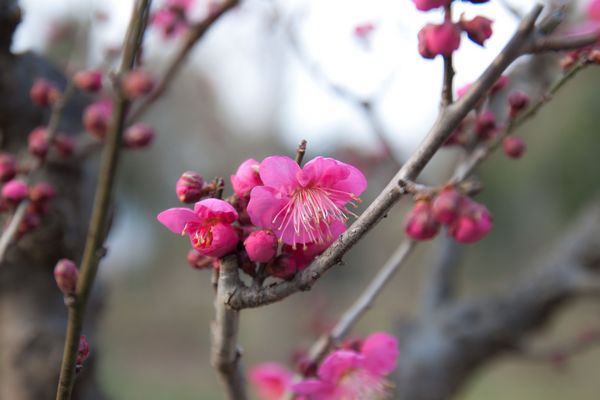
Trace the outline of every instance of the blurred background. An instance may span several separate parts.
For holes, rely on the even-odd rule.
[[[332,156],[360,167],[369,177],[369,189],[362,198],[367,205],[397,170],[378,135],[383,136],[396,159],[403,160],[427,133],[437,113],[442,73],[442,60],[425,60],[417,54],[417,32],[426,21],[441,21],[441,13],[419,13],[409,0],[248,0],[221,19],[194,50],[176,82],[145,118],[159,133],[152,149],[123,156],[117,193],[117,216],[98,278],[107,293],[98,334],[102,347],[91,350],[99,355],[101,377],[108,394],[115,399],[220,399],[220,387],[209,363],[209,323],[213,315],[210,271],[196,271],[185,263],[189,241],[171,234],[154,220],[158,212],[178,205],[174,190],[175,181],[184,170],[198,170],[208,179],[217,176],[229,177],[243,160],[275,154],[292,155],[300,139],[308,139],[307,157]],[[484,241],[461,250],[461,296],[474,296],[503,288],[540,256],[599,188],[599,134],[600,74],[592,67],[573,80],[535,119],[520,130],[528,144],[527,156],[516,162],[496,153],[480,172],[486,189],[478,198],[494,214],[495,228]],[[406,199],[345,257],[346,266],[333,269],[310,292],[297,294],[281,303],[242,313],[241,341],[246,366],[270,360],[290,364],[293,353],[305,348],[344,310],[403,239],[403,216],[410,204]],[[15,50],[40,52],[68,70],[101,67],[119,48],[132,6],[132,0],[21,0],[25,18],[16,35]],[[579,355],[566,365],[536,363],[516,357],[506,358],[481,372],[458,398],[465,399],[599,399],[600,346]],[[359,336],[378,330],[396,331],[403,320],[415,315],[421,307],[423,286],[441,248],[441,237],[420,247],[353,332]],[[505,43],[519,20],[503,3],[495,0],[480,6],[457,4],[457,14],[484,15],[494,20],[494,34],[483,49],[464,38],[456,59],[456,87],[474,80]],[[539,345],[559,343],[587,329],[600,327],[600,304],[580,303],[555,320],[539,340]],[[144,67],[160,75],[181,42],[181,37],[167,38],[151,28],[144,49]],[[441,183],[459,154],[449,148],[440,153],[422,177],[427,182]],[[379,129],[377,134],[355,99],[371,102]],[[207,1],[195,0],[191,19],[201,19],[206,12]],[[507,1],[518,12],[525,12],[535,1]],[[532,82],[514,80],[513,88],[527,90]],[[556,59],[548,58],[547,74],[557,72]],[[356,34],[356,26],[373,26],[365,37]],[[573,20],[581,19],[581,3],[576,5]]]

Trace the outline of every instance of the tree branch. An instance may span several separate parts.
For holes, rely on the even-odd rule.
[[[104,254],[103,243],[106,235],[107,219],[113,185],[117,167],[126,115],[129,104],[120,91],[116,89],[113,100],[113,115],[103,152],[91,219],[77,284],[77,289],[73,302],[69,306],[69,311],[67,331],[56,400],[70,400],[75,380],[75,365],[87,302],[90,294],[100,260]],[[145,28],[150,10],[151,0],[138,0],[134,6],[134,11],[127,32],[119,75],[120,76],[131,70],[134,65],[142,43]]]
[[[148,111],[152,104],[161,96],[165,93],[171,83],[177,75],[187,57],[197,42],[201,40],[216,21],[228,11],[238,5],[241,0],[225,0],[219,4],[218,8],[210,13],[205,19],[192,26],[188,31],[184,42],[171,63],[167,68],[162,78],[154,89],[131,115],[129,121],[135,121]]]
[[[545,260],[538,267],[521,279],[517,279],[504,293],[464,301],[439,310],[435,317],[418,321],[402,339],[403,356],[399,360],[397,375],[397,392],[395,398],[405,400],[439,400],[451,398],[462,386],[475,370],[505,352],[519,351],[523,340],[542,327],[567,301],[589,295],[600,296],[600,199],[596,199],[556,246],[551,246],[552,252],[544,252]]]
[[[245,379],[240,363],[241,353],[237,347],[237,339],[239,327],[239,311],[231,309],[227,304],[229,299],[235,292],[237,287],[241,284],[239,277],[237,255],[230,255],[220,259],[220,270],[215,301],[215,308],[216,316],[212,326],[212,342],[211,361],[219,376],[225,388],[227,398],[231,400],[242,400],[247,399]]]
[[[374,226],[380,221],[405,192],[398,184],[399,181],[412,180],[416,178],[462,120],[487,92],[510,64],[523,53],[523,49],[530,41],[536,20],[544,7],[538,3],[525,18],[512,38],[502,51],[480,77],[458,101],[444,109],[424,140],[391,181],[357,220],[319,257],[307,268],[296,275],[294,279],[255,291],[250,288],[240,288],[228,302],[234,309],[262,306],[282,299],[300,290],[308,290],[326,272],[335,265],[340,263],[344,254]]]

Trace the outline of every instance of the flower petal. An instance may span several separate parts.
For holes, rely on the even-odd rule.
[[[295,394],[300,395],[304,395],[309,396],[308,398],[312,400],[321,400],[332,399],[331,395],[335,392],[335,387],[332,383],[328,382],[324,382],[316,379],[307,379],[293,385],[291,389]]]
[[[238,219],[238,213],[232,205],[222,200],[210,198],[197,202],[194,207],[194,212],[197,214],[200,221],[204,221],[208,219],[217,219],[223,222],[232,223]]]
[[[370,335],[365,339],[361,347],[361,353],[364,357],[364,365],[367,370],[373,374],[383,376],[389,374],[395,369],[397,360],[399,354],[398,343],[395,337],[383,332],[378,332]]]
[[[295,161],[288,157],[284,156],[272,156],[264,159],[259,166],[259,174],[264,185],[277,189],[277,190],[288,194],[300,186],[296,177],[298,173],[301,169]]]
[[[188,222],[198,222],[198,218],[196,214],[191,210],[187,208],[172,208],[162,212],[157,216],[157,220],[160,222],[173,232],[178,234],[182,234],[185,227]]]
[[[196,247],[197,251],[204,255],[212,257],[221,257],[233,251],[236,247],[240,237],[234,227],[229,224],[218,222],[210,227],[210,231],[212,236],[212,240],[208,246],[203,248]]]
[[[256,226],[268,229],[272,229],[279,238],[280,236],[280,232],[275,232],[273,220],[275,216],[287,203],[289,199],[281,197],[283,195],[273,188],[264,186],[257,186],[251,191],[250,200],[247,207],[247,211],[250,217],[252,223]]]
[[[337,350],[328,355],[318,369],[318,376],[322,381],[331,382],[335,384],[346,372],[359,366],[363,359],[361,355],[353,351],[345,350]]]

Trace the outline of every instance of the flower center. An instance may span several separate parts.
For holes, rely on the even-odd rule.
[[[338,389],[343,400],[381,400],[389,398],[390,391],[392,387],[391,383],[382,377],[374,375],[361,368],[350,370],[350,371],[342,376],[338,382]]]
[[[200,225],[196,223],[192,222],[188,222],[183,229],[182,234],[188,234],[191,239],[193,247],[197,248],[202,249],[209,247],[212,243],[213,239],[212,228],[213,224]]]
[[[348,219],[348,214],[355,215],[342,205],[354,201],[360,200],[351,193],[330,189],[314,188],[301,188],[294,191],[289,200],[274,217],[272,222],[279,225],[276,229],[283,231],[292,228],[294,234],[295,242],[302,243],[322,243],[333,239],[331,224],[337,221],[345,224]]]

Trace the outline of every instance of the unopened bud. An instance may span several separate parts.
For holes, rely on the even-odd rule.
[[[524,140],[518,137],[512,135],[508,135],[510,136],[505,137],[502,142],[504,151],[507,156],[511,158],[517,159],[521,157],[525,153],[526,147]]]
[[[271,261],[276,254],[277,250],[277,238],[271,231],[263,230],[259,230],[251,233],[244,242],[244,246],[249,257],[253,262],[265,263]]]
[[[81,71],[76,73],[73,78],[73,81],[76,87],[83,91],[94,93],[98,92],[102,87],[102,72],[95,70],[91,70],[87,71]]]
[[[181,175],[176,184],[176,194],[180,201],[184,203],[194,203],[201,199],[206,194],[204,190],[204,180],[201,174],[193,171],[186,171]]]
[[[137,123],[127,129],[124,133],[123,138],[123,142],[126,148],[131,149],[142,149],[150,145],[154,138],[155,134],[154,129],[147,125],[142,123]]]
[[[12,154],[8,153],[0,153],[0,182],[6,182],[14,178],[16,174],[17,170],[17,163],[16,159]]]
[[[122,81],[122,89],[123,93],[129,100],[133,100],[148,94],[154,89],[155,83],[153,77],[148,72],[141,70],[134,70],[125,75]]]
[[[486,139],[490,138],[493,134],[496,128],[496,119],[494,114],[490,111],[486,111],[476,116],[476,132],[478,136],[482,139]]]
[[[470,20],[466,20],[461,18],[460,25],[467,34],[470,40],[481,46],[483,46],[486,40],[490,38],[493,32],[492,26],[493,21],[485,17],[477,16]]]
[[[49,150],[48,131],[46,127],[38,127],[32,131],[29,135],[28,140],[28,149],[31,154],[35,156],[40,158],[44,158],[47,154]]]
[[[509,117],[514,118],[521,112],[527,108],[530,100],[528,95],[525,93],[520,91],[516,91],[509,94],[508,98],[509,108]]]
[[[56,194],[56,190],[52,184],[45,182],[39,182],[32,186],[29,192],[29,196],[31,201],[35,203],[47,202],[55,198]]]
[[[32,86],[30,90],[30,97],[34,104],[39,106],[44,107],[48,106],[54,103],[61,95],[60,91],[55,84],[45,79],[41,78],[35,81]]]
[[[411,238],[417,240],[429,240],[436,236],[440,227],[439,223],[434,218],[431,202],[427,200],[422,200],[417,202],[407,215],[405,221],[405,233]]]
[[[106,136],[112,115],[112,102],[109,100],[102,100],[89,105],[85,110],[83,116],[83,123],[86,130],[95,137],[101,140]]]
[[[462,196],[458,191],[452,188],[442,190],[440,194],[435,198],[432,204],[432,209],[434,217],[437,221],[443,224],[450,224],[455,221],[458,216],[460,204],[461,204]]]
[[[200,254],[200,253],[193,249],[191,249],[187,255],[187,260],[190,266],[196,269],[208,269],[213,267],[213,262],[214,258]]]
[[[80,338],[78,352],[76,360],[76,367],[81,368],[84,362],[89,358],[90,352],[90,348],[89,344],[85,335],[81,335]]]
[[[450,21],[446,21],[441,24],[427,24],[418,32],[418,39],[419,45],[418,49],[421,56],[428,59],[432,59],[439,55],[446,56],[450,56],[454,51],[458,49],[460,44],[461,32],[457,24]]]
[[[20,180],[14,179],[3,185],[1,192],[2,198],[11,204],[15,205],[19,203],[23,200],[28,197],[28,187],[26,183]]]
[[[63,134],[58,134],[55,139],[53,144],[60,156],[64,158],[68,158],[73,154],[75,146],[74,140],[70,137]]]
[[[268,275],[282,279],[291,279],[295,274],[298,269],[298,265],[296,261],[293,256],[286,254],[282,254],[277,256],[275,260],[267,265],[265,271]]]
[[[75,263],[67,258],[59,260],[54,269],[54,276],[58,287],[65,296],[73,295],[76,291],[79,272]]]

